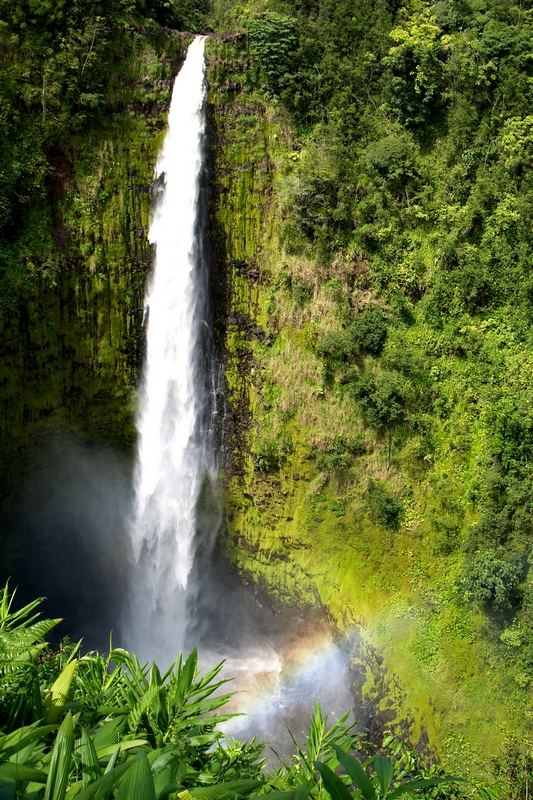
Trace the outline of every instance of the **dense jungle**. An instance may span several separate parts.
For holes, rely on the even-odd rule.
[[[531,792],[532,587],[531,583],[533,404],[531,229],[532,208],[531,3],[527,0],[148,0],[0,0],[0,505],[0,723],[0,798],[217,798],[470,798],[526,800]],[[128,492],[117,478],[115,501],[103,502],[103,487],[134,457],[137,392],[145,349],[144,290],[154,251],[148,239],[156,159],[164,137],[173,80],[196,33],[207,34],[206,195],[214,338],[224,406],[218,426],[225,519],[217,546],[240,580],[281,608],[319,610],[339,635],[358,631],[357,669],[375,721],[364,733],[326,720],[328,708],[309,708],[309,734],[276,770],[263,764],[261,742],[224,740],[217,726],[225,720],[218,668],[199,670],[195,652],[161,671],[111,643],[98,653],[64,636],[56,616],[76,620],[71,631],[112,630],[122,570],[121,549],[101,533]],[[96,497],[90,548],[79,553],[68,531],[90,516],[81,488]],[[72,483],[78,452],[103,447]],[[52,501],[69,508],[61,527],[50,510]],[[60,598],[41,608],[36,596]],[[50,492],[54,475],[64,488]]]

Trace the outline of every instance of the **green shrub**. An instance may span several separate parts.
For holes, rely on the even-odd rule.
[[[280,468],[286,460],[292,449],[292,443],[290,437],[286,436],[281,436],[276,438],[263,440],[259,445],[255,464],[258,471],[264,474],[272,473],[280,469]]]
[[[341,130],[335,121],[316,126],[303,149],[296,169],[287,175],[283,189],[283,208],[285,219],[282,232],[283,245],[290,248],[294,237],[310,244],[319,258],[326,262],[334,252],[347,244],[353,229],[353,154],[346,148]]]
[[[518,604],[521,595],[520,590],[520,585],[525,573],[525,567],[524,558],[520,556],[509,557],[502,551],[489,549],[484,551],[478,551],[468,562],[462,586],[466,599],[481,603],[491,610],[500,612],[509,610]]]
[[[368,424],[380,433],[390,432],[404,421],[407,401],[409,393],[409,385],[405,378],[399,373],[394,371],[384,371],[374,374],[369,370],[364,373],[360,381],[354,385],[352,390],[358,402],[364,417]]]
[[[440,39],[442,32],[430,12],[421,6],[408,21],[401,26],[392,30],[391,37],[394,43],[383,63],[391,70],[391,105],[395,110],[398,117],[408,128],[417,128],[427,122],[441,102],[444,85],[444,68],[446,53]]]
[[[383,311],[376,307],[367,307],[357,315],[349,325],[336,331],[330,331],[316,342],[316,352],[324,361],[327,369],[330,373],[335,367],[352,365],[357,357],[363,353],[371,354],[376,356],[381,354],[388,335],[388,326],[386,317]],[[345,384],[350,382],[345,372],[344,379]]]
[[[354,357],[358,354],[358,348],[353,339],[348,329],[342,329],[329,332],[319,339],[316,345],[316,353],[323,358],[328,365],[339,365],[345,363],[350,363]]]
[[[342,436],[337,436],[332,439],[324,443],[323,446],[316,451],[316,461],[319,468],[327,473],[342,474],[346,473],[352,465],[355,457],[365,452],[365,446],[363,436],[350,439]]]
[[[350,336],[354,346],[365,352],[375,355],[380,355],[387,339],[388,331],[387,319],[384,312],[380,308],[368,306],[359,314],[356,317],[350,328]]]
[[[418,173],[416,164],[418,151],[416,144],[405,131],[398,134],[390,134],[368,145],[364,154],[369,174],[380,179],[392,192],[397,193],[409,183]]]
[[[382,483],[371,480],[368,485],[365,497],[368,509],[373,519],[385,527],[396,530],[399,526],[402,510],[402,506],[399,500],[389,493],[386,488]]]
[[[251,54],[259,68],[260,73],[266,84],[273,94],[278,95],[289,85],[297,41],[296,24],[293,18],[274,12],[268,12],[250,21],[248,30]]]

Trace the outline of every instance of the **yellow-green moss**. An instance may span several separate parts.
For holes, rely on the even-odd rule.
[[[493,760],[501,759],[512,741],[522,747],[526,729],[523,689],[514,679],[481,612],[462,604],[456,587],[463,567],[461,551],[446,552],[446,535],[459,535],[475,520],[462,500],[463,487],[477,456],[453,445],[458,427],[441,425],[434,431],[439,467],[420,461],[418,439],[392,441],[392,449],[364,425],[354,405],[343,395],[326,389],[322,364],[311,346],[317,333],[335,329],[337,311],[328,279],[334,274],[338,283],[352,266],[341,262],[326,268],[308,259],[285,253],[279,242],[278,198],[284,174],[298,157],[283,112],[254,89],[246,75],[247,54],[241,44],[211,44],[210,101],[216,129],[216,217],[224,235],[230,291],[226,343],[226,377],[230,404],[243,423],[228,484],[229,506],[228,552],[237,566],[285,602],[322,603],[341,630],[355,625],[384,658],[393,685],[396,677],[402,690],[396,716],[413,718],[413,739],[427,731],[430,745],[449,770],[491,781]],[[398,531],[385,528],[372,518],[365,497],[369,477],[379,481],[402,500],[403,515]],[[321,469],[317,456],[335,436],[363,443],[346,473],[336,478]],[[463,387],[457,387],[457,420],[475,426],[470,413],[461,416],[461,405],[469,403]],[[373,676],[369,668],[366,689],[372,692]],[[460,531],[451,530],[461,516],[464,522]],[[292,287],[302,286],[302,300]],[[360,289],[360,303],[369,300]]]
[[[21,277],[20,298],[0,314],[0,327],[5,345],[0,356],[0,433],[5,442],[14,442],[34,424],[41,426],[45,420],[64,419],[82,429],[122,445],[134,441],[133,404],[141,357],[144,283],[151,260],[151,249],[147,240],[155,162],[161,141],[173,78],[181,60],[182,41],[156,32],[145,39],[134,38],[130,54],[130,85],[116,87],[116,109],[78,135],[64,142],[62,150],[52,153],[49,195],[37,201],[24,221],[19,250]]]

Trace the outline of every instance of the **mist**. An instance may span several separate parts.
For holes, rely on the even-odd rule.
[[[188,626],[184,649],[198,648],[202,670],[225,660],[223,675],[229,681],[224,690],[236,692],[226,711],[240,714],[222,727],[229,737],[267,739],[270,746],[266,756],[271,763],[294,752],[293,737],[302,742],[315,704],[320,704],[331,725],[348,711],[350,721],[366,728],[369,710],[354,690],[353,660],[359,645],[357,637],[337,639],[325,614],[318,609],[296,609],[279,605],[264,592],[240,576],[224,555],[221,498],[213,488],[204,491],[199,515],[202,529],[209,527],[221,535],[214,548],[199,549],[193,576],[197,590],[189,595]],[[119,629],[130,587],[134,559],[128,537],[132,500],[132,467],[130,458],[101,443],[84,439],[70,431],[61,430],[36,442],[15,502],[19,554],[11,571],[12,586],[18,586],[18,603],[45,596],[44,615],[64,619],[52,637],[57,643],[63,635],[82,640],[84,649],[108,649],[111,634],[114,647],[127,644]],[[174,647],[169,642],[169,652],[177,656],[179,636]],[[144,654],[149,661],[154,655]]]
[[[37,442],[30,458],[26,474],[15,499],[15,523],[18,542],[17,555],[11,573],[11,584],[18,588],[18,600],[28,600],[40,595],[46,598],[43,610],[47,616],[64,618],[58,634],[67,634],[75,639],[83,637],[86,648],[108,647],[110,632],[114,632],[114,643],[119,644],[119,635],[116,627],[122,603],[123,590],[131,558],[124,527],[131,505],[131,470],[129,460],[102,444],[85,441],[70,432],[58,431]]]

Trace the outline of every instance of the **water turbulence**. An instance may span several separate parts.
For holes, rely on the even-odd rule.
[[[199,202],[203,157],[205,87],[204,76],[204,37],[197,37],[190,46],[184,63],[175,81],[169,114],[168,129],[157,165],[159,192],[149,234],[155,249],[154,270],[145,301],[147,328],[146,356],[137,423],[139,444],[135,473],[135,495],[130,534],[134,565],[127,615],[123,628],[127,643],[142,656],[163,662],[170,660],[184,643],[189,576],[193,567],[195,543],[196,507],[204,478],[210,467],[208,436],[205,425],[207,385],[203,347],[206,325],[206,281],[199,230]]]

